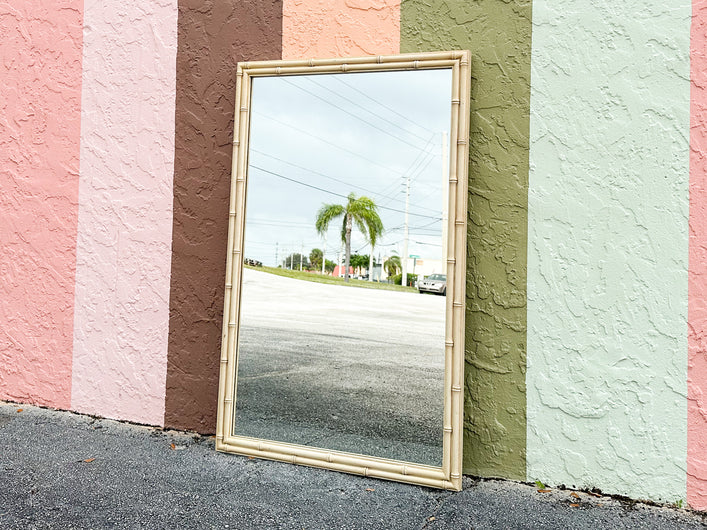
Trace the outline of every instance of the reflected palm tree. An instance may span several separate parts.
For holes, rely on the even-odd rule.
[[[334,219],[343,216],[343,222],[341,234],[342,241],[345,246],[345,282],[349,282],[349,273],[351,249],[351,233],[354,224],[367,239],[373,249],[376,242],[383,232],[384,228],[378,212],[378,207],[372,199],[364,196],[356,198],[355,193],[350,193],[347,198],[347,203],[343,205],[337,204],[323,204],[318,212],[315,226],[318,233],[323,236],[328,229],[329,225]]]
[[[384,261],[383,266],[389,278],[396,275],[400,271],[402,270],[401,258],[397,254],[393,253],[393,255]]]

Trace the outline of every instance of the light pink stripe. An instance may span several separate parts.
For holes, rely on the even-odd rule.
[[[400,53],[400,0],[283,0],[283,59],[318,58],[393,54]]]
[[[79,216],[77,254],[75,330],[73,368],[72,409],[83,412],[149,424],[163,423],[167,351],[171,245],[177,31],[177,0],[106,0],[87,4],[85,16]]]
[[[707,510],[707,0],[694,0],[691,34],[691,112],[690,154],[690,234],[688,363],[688,439],[687,490],[688,502],[694,509]]]
[[[53,3],[37,0],[0,4],[0,230],[0,398],[30,402],[60,408],[69,408],[71,389],[71,369],[78,184],[81,88],[82,0],[61,0]]]

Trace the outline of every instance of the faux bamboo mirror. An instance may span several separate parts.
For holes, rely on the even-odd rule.
[[[461,489],[462,432],[469,79],[469,52],[451,52],[324,60],[251,62],[238,64],[232,181],[216,446],[218,450],[442,488]]]

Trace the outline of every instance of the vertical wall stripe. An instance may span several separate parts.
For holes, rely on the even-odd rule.
[[[107,0],[86,4],[84,37],[81,152],[72,400],[73,410],[158,425],[163,422],[167,343],[171,238],[177,0],[142,2],[135,0]]]
[[[60,0],[51,4],[37,0],[0,5],[0,76],[2,87],[0,98],[0,289],[0,398],[29,402],[60,408],[70,407],[76,235],[78,208],[78,185],[81,88],[82,0]]]
[[[651,0],[637,4],[605,0],[589,4],[575,0],[534,0],[532,75],[528,267],[528,479],[576,487],[600,486],[603,491],[672,502],[686,497],[686,415],[688,215],[689,47],[690,3],[684,0],[667,5],[661,0]]]
[[[691,36],[691,90],[690,167],[690,265],[689,269],[688,398],[688,423],[687,500],[694,509],[707,510],[707,0],[694,0]]]
[[[528,148],[530,89],[531,2],[439,0],[428,1],[413,0],[402,3],[401,52],[428,51],[448,49],[470,49],[472,54],[468,249],[466,334],[464,472],[477,475],[525,479],[525,448],[526,426],[525,400],[526,274]]]
[[[207,4],[200,0],[179,0],[176,117],[176,147],[174,155],[174,208],[172,269],[170,301],[169,342],[165,419],[167,426],[212,433],[215,429],[228,219],[236,65],[239,60],[281,59],[282,49],[282,1],[230,0]]]
[[[399,53],[400,17],[400,0],[284,0],[283,13],[283,45],[282,54],[284,59],[343,57],[394,54]]]

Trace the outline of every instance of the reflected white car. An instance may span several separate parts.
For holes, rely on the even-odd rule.
[[[446,294],[446,274],[433,274],[418,282],[418,291],[422,293],[426,292],[444,295]]]

